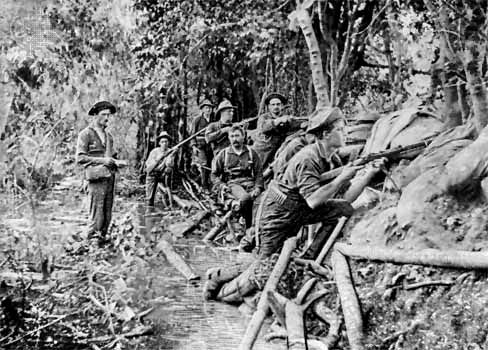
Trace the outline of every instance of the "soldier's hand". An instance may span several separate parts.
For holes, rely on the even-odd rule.
[[[113,158],[109,157],[104,157],[101,163],[109,168],[115,168],[116,166],[115,160]]]
[[[358,170],[362,168],[362,166],[360,166],[349,164],[344,167],[340,175],[339,176],[340,180],[345,181],[352,179],[355,175]]]

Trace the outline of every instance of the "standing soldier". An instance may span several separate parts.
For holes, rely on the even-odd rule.
[[[145,163],[146,175],[146,204],[149,206],[154,206],[155,199],[159,183],[162,183],[165,189],[169,204],[171,203],[170,183],[173,170],[175,157],[173,152],[167,155],[171,139],[170,135],[165,131],[162,131],[158,137],[159,147],[154,148],[150,153]],[[163,202],[167,202],[163,196]]]
[[[208,167],[210,166],[211,154],[211,150],[205,139],[205,135],[200,135],[191,141],[192,151],[192,167],[197,168],[199,173],[202,187],[207,190],[209,189],[209,172]],[[192,135],[209,125],[213,106],[211,102],[206,98],[200,105],[202,113],[194,119],[191,128],[191,133]]]
[[[229,141],[228,134],[231,128],[234,111],[236,107],[232,105],[230,101],[224,99],[219,105],[216,111],[216,114],[219,119],[218,121],[209,124],[205,133],[205,139],[210,145],[212,149],[214,156],[218,154],[219,152],[230,144]]]
[[[233,197],[239,201],[239,205],[241,216],[246,220],[246,229],[252,226],[252,210],[253,202],[259,195],[262,191],[264,186],[263,181],[261,162],[256,152],[245,144],[245,130],[239,126],[233,126],[230,131],[229,137],[230,145],[222,150],[216,157],[212,163],[212,181],[216,189],[222,191],[231,193]]]
[[[265,103],[268,109],[268,113],[263,114],[258,118],[257,127],[257,132],[253,147],[260,157],[262,163],[263,169],[266,169],[269,164],[273,159],[275,153],[287,135],[288,132],[299,128],[301,125],[290,116],[286,115],[282,115],[283,107],[286,102],[286,97],[281,94],[274,92],[276,93],[270,93],[265,99]]]
[[[84,177],[88,182],[88,191],[90,203],[90,223],[88,233],[88,238],[97,237],[99,240],[99,245],[105,243],[111,220],[114,194],[115,174],[117,167],[114,157],[113,144],[113,136],[106,130],[109,116],[116,112],[116,107],[108,101],[100,101],[91,107],[88,113],[92,118],[90,125],[81,131],[77,141],[76,160],[77,164],[84,166]]]
[[[327,224],[335,224],[340,216],[352,216],[353,209],[348,201],[332,199],[338,190],[353,177],[358,168],[347,165],[341,174],[330,183],[322,185],[320,181],[320,175],[331,169],[331,161],[336,150],[343,145],[344,119],[342,112],[337,108],[328,108],[319,112],[311,122],[307,131],[316,135],[317,141],[313,144],[306,146],[291,159],[282,177],[277,181],[272,181],[263,198],[263,209],[260,217],[258,251],[259,258],[243,272],[241,266],[222,269],[210,269],[207,273],[208,280],[204,287],[204,296],[209,299],[214,299],[229,302],[240,302],[244,296],[257,290],[265,281],[271,270],[269,260],[271,255],[280,251],[286,239],[297,234],[301,226],[319,222],[323,222]]]

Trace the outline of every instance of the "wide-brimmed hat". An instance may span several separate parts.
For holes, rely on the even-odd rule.
[[[268,105],[272,98],[277,98],[283,103],[281,104],[286,104],[287,100],[287,98],[283,95],[277,92],[272,92],[267,95],[264,102],[265,102],[265,105]]]
[[[232,105],[232,104],[229,100],[225,99],[219,104],[217,109],[215,113],[216,114],[220,114],[218,113],[225,109],[236,109],[237,107]]]
[[[312,114],[309,119],[309,124],[306,132],[317,132],[323,129],[335,121],[339,119],[345,119],[345,118],[341,110],[337,107],[324,107],[315,110]]]
[[[100,101],[96,103],[90,108],[90,109],[88,113],[91,116],[96,115],[102,110],[109,109],[111,114],[114,114],[116,111],[116,107],[111,103],[107,101]]]
[[[212,109],[213,105],[209,99],[205,99],[200,103],[199,108],[201,109],[205,106],[210,106]]]
[[[157,140],[158,142],[161,138],[165,138],[169,140],[167,141],[171,141],[172,139],[170,135],[165,131],[163,131],[158,135]]]

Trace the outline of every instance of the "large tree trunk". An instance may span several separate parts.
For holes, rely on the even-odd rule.
[[[309,50],[310,58],[310,62],[312,74],[312,78],[317,99],[317,103],[316,108],[322,108],[330,105],[330,101],[328,91],[328,86],[325,77],[320,49],[312,24],[312,20],[307,8],[304,8],[299,2],[297,8],[294,13],[305,38]]]
[[[486,44],[475,40],[468,40],[466,44],[465,57],[465,61],[464,63],[466,76],[473,107],[475,126],[479,134],[488,123],[488,100],[485,86],[483,81],[482,66],[486,53]]]

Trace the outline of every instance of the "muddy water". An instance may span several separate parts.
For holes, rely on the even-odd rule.
[[[129,285],[137,290],[134,302],[146,301],[155,310],[147,316],[156,326],[154,335],[143,344],[145,349],[184,350],[196,349],[203,350],[224,350],[237,348],[245,331],[250,316],[242,315],[237,307],[215,302],[205,302],[202,297],[202,282],[190,283],[161,256],[148,260],[149,264],[142,267]],[[67,236],[85,230],[87,221],[87,204],[83,194],[63,191],[63,193],[55,193],[37,207],[38,229],[48,234],[51,240],[63,241]],[[249,260],[249,255],[205,245],[198,239],[180,239],[174,242],[175,248],[201,277],[208,268]],[[124,216],[127,211],[136,208],[139,215],[139,228],[146,236],[153,226],[161,221],[161,216],[155,215],[144,217],[143,205],[128,202],[125,198],[117,197],[114,209],[114,219]],[[5,225],[27,233],[31,230],[28,206],[21,206],[18,211],[7,210],[7,206],[0,205],[0,222]],[[263,342],[262,335],[253,349],[260,350],[276,350],[287,349],[282,340],[277,344]],[[46,247],[50,246],[49,242],[45,242]],[[63,254],[59,251],[51,254]],[[266,323],[262,329],[268,328]]]
[[[160,349],[185,350],[196,349],[208,350],[213,349],[219,350],[237,349],[247,326],[250,316],[244,316],[237,307],[215,302],[207,302],[203,300],[201,282],[194,283],[186,282],[179,272],[163,260],[149,273],[153,276],[152,283],[152,288],[154,292],[162,297],[161,303],[155,307],[155,311],[149,317],[165,331],[160,334]],[[199,275],[203,276],[206,269],[249,260],[250,256],[246,254],[242,254],[204,245],[201,241],[193,239],[179,239],[174,247]],[[276,350],[287,349],[283,341],[281,345],[264,342],[261,338],[256,344],[254,350]],[[146,230],[150,231],[151,225],[158,219],[154,216],[146,219]]]

